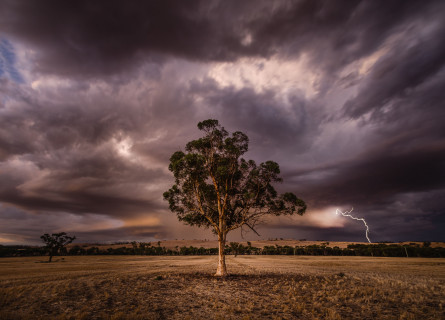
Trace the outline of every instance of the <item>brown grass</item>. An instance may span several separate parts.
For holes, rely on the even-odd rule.
[[[216,267],[216,257],[89,256],[81,257],[55,257],[56,262],[50,264],[43,262],[47,258],[0,258],[0,319],[445,319],[445,259],[341,257],[229,256],[227,263],[231,276],[225,279],[218,279],[212,276]]]

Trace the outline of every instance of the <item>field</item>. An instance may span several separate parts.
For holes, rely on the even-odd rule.
[[[216,256],[69,256],[55,258],[55,263],[46,263],[47,257],[7,258],[0,259],[0,319],[445,319],[445,259],[348,257],[270,256],[228,256],[227,260],[230,276],[224,279],[218,279],[212,276],[216,268]]]

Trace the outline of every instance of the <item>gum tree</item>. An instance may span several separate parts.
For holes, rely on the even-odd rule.
[[[49,254],[49,261],[47,262],[51,262],[53,256],[58,254],[62,248],[74,241],[76,238],[75,236],[71,237],[66,234],[65,232],[60,232],[62,233],[45,234],[40,237],[45,244],[46,244],[46,248]]]
[[[244,133],[237,131],[230,135],[224,128],[220,126],[218,120],[211,119],[198,123],[198,129],[204,132],[204,137],[186,143],[185,152],[177,151],[170,158],[169,170],[174,174],[175,184],[163,194],[164,199],[168,201],[170,210],[177,214],[179,220],[193,226],[212,228],[214,233],[218,236],[219,246],[219,256],[216,276],[227,276],[224,251],[227,237],[227,233],[238,228],[247,227],[255,231],[255,226],[266,215],[303,215],[306,210],[306,203],[292,193],[285,193],[280,196],[271,184],[275,182],[281,182],[279,165],[272,161],[267,161],[258,165],[252,160],[246,160],[241,157],[248,149],[248,137]]]

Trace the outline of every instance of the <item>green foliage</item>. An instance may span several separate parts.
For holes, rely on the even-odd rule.
[[[239,255],[311,255],[316,256],[320,255],[333,256],[363,256],[386,257],[406,257],[405,247],[410,257],[424,257],[445,258],[445,247],[423,247],[416,244],[412,245],[384,244],[356,244],[348,245],[348,248],[330,247],[323,245],[295,246],[266,246],[263,248],[254,247],[248,244],[246,246],[236,242],[231,242],[224,250],[226,254]],[[132,247],[107,248],[106,250],[95,247],[91,247],[86,250],[78,246],[74,246],[68,252],[69,255],[164,255],[170,256],[183,255],[214,255],[218,254],[218,248],[205,248],[201,247],[185,246],[172,250],[164,247],[152,246],[148,246],[142,242],[137,244],[136,250]],[[29,256],[40,256],[45,254],[45,248],[41,247],[21,246],[6,246],[0,245],[0,257]]]
[[[83,248],[77,245],[73,247],[68,251],[69,255],[85,255],[87,252],[88,251]]]
[[[279,196],[272,184],[276,182],[281,182],[279,165],[272,161],[267,161],[258,165],[252,160],[246,160],[240,157],[248,150],[249,139],[244,133],[237,131],[230,135],[224,128],[220,126],[218,120],[210,119],[198,123],[198,128],[204,132],[204,137],[186,143],[185,152],[177,151],[170,158],[169,170],[174,174],[175,184],[163,194],[164,199],[168,201],[170,210],[177,214],[179,220],[187,224],[203,227],[212,227],[216,234],[225,234],[230,231],[246,225],[251,229],[265,215],[269,214],[278,215],[304,214],[306,210],[306,203],[290,192]]]
[[[27,256],[41,256],[43,255],[47,252],[45,247],[39,247],[20,245],[0,245],[0,257],[6,257]]]

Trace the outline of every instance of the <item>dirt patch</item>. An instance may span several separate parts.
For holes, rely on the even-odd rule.
[[[0,264],[0,319],[7,319],[421,319],[444,319],[444,298],[445,280],[442,273],[432,271],[442,269],[445,259],[436,259],[429,264],[421,259],[382,259],[377,263],[383,267],[375,270],[369,260],[353,259],[341,259],[331,260],[320,257],[301,260],[284,257],[266,257],[232,258],[227,261],[231,276],[216,279],[213,275],[217,260],[213,257],[197,257],[191,260],[184,257],[116,257],[69,257],[64,263],[36,264],[29,258],[3,259]],[[410,262],[409,266],[404,270],[404,262]],[[16,271],[8,273],[12,268]]]

